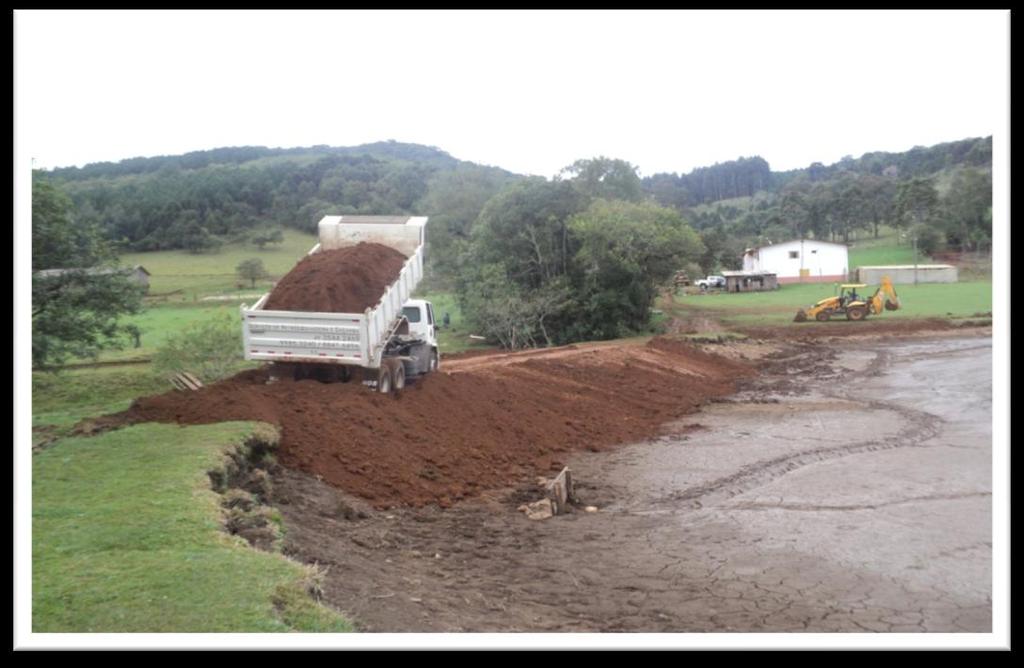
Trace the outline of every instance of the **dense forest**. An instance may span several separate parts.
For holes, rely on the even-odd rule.
[[[126,250],[156,250],[182,248],[202,253],[261,229],[288,227],[315,233],[315,225],[324,214],[417,213],[436,214],[442,218],[433,230],[451,223],[456,230],[471,223],[459,215],[476,215],[484,202],[473,202],[490,197],[516,176],[504,170],[460,161],[435,148],[394,142],[383,142],[350,148],[317,147],[298,149],[271,149],[259,147],[227,148],[151,158],[135,158],[115,163],[101,163],[36,173],[58,187],[73,200],[76,218],[86,224],[100,224],[110,239]]]

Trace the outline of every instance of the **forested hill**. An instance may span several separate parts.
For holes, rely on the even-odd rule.
[[[35,172],[36,179],[50,181],[71,198],[76,225],[95,226],[124,250],[188,249],[200,253],[226,242],[272,237],[274,228],[288,227],[314,233],[318,222],[325,214],[414,214],[431,216],[431,243],[440,250],[456,239],[466,240],[485,204],[510,184],[527,178],[499,168],[459,160],[435,147],[387,141],[352,147],[317,146],[304,148],[236,147]],[[751,240],[781,234],[812,234],[821,238],[848,237],[851,231],[867,224],[874,228],[896,219],[898,187],[922,176],[953,185],[958,199],[976,192],[977,206],[956,219],[972,218],[975,230],[959,222],[947,224],[946,241],[965,247],[976,246],[986,240],[985,211],[990,206],[992,137],[961,140],[899,153],[870,152],[857,159],[848,157],[832,165],[813,164],[804,169],[774,173],[765,159],[755,156],[696,169],[687,174],[656,174],[640,180],[633,165],[603,157],[589,162],[614,169],[601,184],[625,183],[644,195],[680,212],[699,230],[716,229],[720,235]],[[731,205],[738,197],[753,199],[742,211]]]
[[[751,196],[760,191],[777,193],[790,183],[803,177],[811,182],[831,180],[843,173],[882,175],[903,179],[931,176],[945,169],[956,167],[972,167],[990,169],[992,156],[992,137],[973,138],[926,147],[917,147],[902,153],[872,152],[855,159],[849,155],[836,163],[826,166],[818,162],[802,169],[773,172],[766,160],[757,156],[730,161],[696,169],[687,174],[659,173],[643,179],[644,189],[662,204],[680,209],[723,200]]]
[[[137,157],[114,162],[91,163],[83,167],[58,168],[48,172],[52,177],[66,181],[76,181],[99,178],[106,178],[181,170],[192,170],[218,165],[239,165],[265,158],[283,157],[300,158],[315,156],[371,156],[381,159],[393,159],[420,163],[440,168],[454,168],[461,162],[438,148],[392,141],[386,141],[351,147],[332,147],[323,145],[295,148],[272,148],[253,146],[220,148],[194,152],[173,156]]]
[[[312,232],[324,214],[422,213],[441,216],[440,226],[466,230],[487,200],[517,176],[505,170],[461,161],[434,147],[388,141],[352,147],[317,146],[306,148],[233,147],[194,152],[178,156],[139,158],[36,172],[36,177],[55,183],[73,200],[76,222],[97,225],[125,249],[142,250],[185,248],[199,252],[263,228],[290,227]]]

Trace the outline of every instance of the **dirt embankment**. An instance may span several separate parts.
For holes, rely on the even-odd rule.
[[[266,371],[248,371],[195,392],[173,392],[137,399],[128,411],[99,419],[94,429],[148,421],[197,424],[231,420],[262,420],[281,427],[280,463],[314,475],[381,508],[436,503],[443,506],[491,488],[504,486],[560,467],[567,452],[583,449],[595,451],[655,435],[663,423],[694,411],[701,403],[733,392],[735,381],[754,373],[746,363],[704,353],[678,340],[656,339],[645,345],[589,347],[553,355],[526,356],[471,371],[432,374],[394,397],[377,394],[356,383],[325,384],[311,380],[266,384]]]
[[[272,310],[347,313],[360,313],[376,304],[383,294],[386,287],[397,278],[407,258],[400,252],[382,244],[362,242],[354,246],[318,252],[307,256],[278,282],[263,308]]]

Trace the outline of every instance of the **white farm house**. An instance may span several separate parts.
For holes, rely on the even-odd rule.
[[[748,272],[753,271],[771,272],[777,274],[779,284],[803,282],[827,282],[846,281],[849,272],[848,249],[846,245],[822,241],[802,239],[745,250],[743,261],[743,270]]]

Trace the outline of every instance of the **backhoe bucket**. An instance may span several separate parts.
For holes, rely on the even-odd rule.
[[[794,322],[803,322],[807,321],[807,316],[806,312],[802,309],[798,310],[794,319]]]
[[[886,310],[894,311],[899,309],[900,305],[899,301],[894,302],[888,299],[886,299],[884,306]]]

